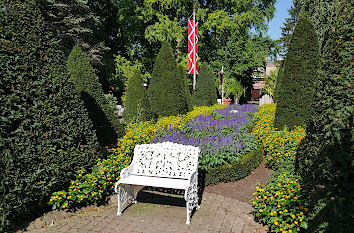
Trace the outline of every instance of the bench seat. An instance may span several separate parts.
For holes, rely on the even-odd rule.
[[[181,189],[185,190],[190,184],[190,181],[186,179],[176,179],[157,177],[142,176],[136,175],[130,175],[130,176],[126,178],[120,179],[120,183],[134,185],[148,186],[164,188]]]

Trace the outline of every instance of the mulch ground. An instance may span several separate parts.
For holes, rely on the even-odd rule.
[[[258,182],[265,185],[269,179],[273,171],[265,167],[265,162],[264,162],[249,175],[243,179],[239,180],[235,182],[227,183],[220,183],[216,185],[210,186],[205,187],[205,192],[213,193],[221,195],[244,202],[249,203],[252,198],[252,193],[256,192],[256,185]]]

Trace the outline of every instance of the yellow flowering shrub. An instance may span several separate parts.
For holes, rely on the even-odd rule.
[[[266,153],[266,161],[268,166],[276,169],[277,165],[281,162],[285,160],[294,160],[296,155],[296,151],[301,141],[305,136],[305,130],[301,127],[296,127],[290,131],[287,129],[282,130],[278,130],[273,126],[275,115],[276,104],[267,104],[261,106],[258,112],[255,113],[254,118],[255,123],[253,131],[255,135],[257,140],[264,145],[264,149]]]
[[[186,121],[193,119],[197,116],[205,114],[207,115],[211,114],[217,109],[225,107],[226,106],[217,104],[210,107],[195,107],[194,110],[184,115],[164,117],[158,119],[156,122],[148,121],[137,124],[131,123],[126,128],[126,135],[122,138],[118,139],[117,144],[113,147],[107,148],[108,155],[106,159],[98,159],[96,164],[89,173],[83,169],[77,171],[76,179],[72,181],[67,191],[54,192],[50,199],[49,204],[53,206],[53,209],[62,209],[71,208],[76,205],[80,204],[96,202],[113,193],[115,184],[119,177],[121,170],[130,164],[135,145],[145,143],[149,143],[155,132],[156,132],[165,128],[180,128],[184,125]]]
[[[271,232],[298,232],[302,229],[307,229],[307,216],[308,209],[305,202],[302,197],[301,192],[300,178],[296,175],[289,172],[283,172],[285,173],[280,173],[274,176],[268,184],[263,188],[259,183],[256,188],[258,190],[252,195],[254,196],[253,203],[255,210],[256,221],[257,220],[267,225]]]

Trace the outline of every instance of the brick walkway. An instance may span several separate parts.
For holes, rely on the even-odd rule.
[[[52,225],[45,228],[29,231],[32,232],[68,232],[72,233],[77,232],[142,232],[146,233],[171,232],[223,232],[227,233],[234,232],[246,233],[251,232],[267,232],[260,224],[255,223],[251,214],[252,209],[251,205],[237,200],[212,193],[204,193],[200,209],[193,214],[190,225],[185,225],[186,217],[186,211],[185,202],[182,196],[158,193],[146,190],[142,190],[139,194],[137,203],[126,208],[121,217],[116,215],[117,208],[116,203],[112,203],[106,206],[97,207],[86,212],[78,214],[57,222]]]

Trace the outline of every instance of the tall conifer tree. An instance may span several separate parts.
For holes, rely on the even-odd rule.
[[[168,43],[163,43],[161,48],[156,58],[153,70],[152,75],[148,89],[148,95],[151,106],[151,109],[155,117],[183,114],[187,111],[186,107],[185,96],[184,97],[185,90],[177,73],[176,61],[171,47]]]
[[[201,63],[200,68],[200,72],[197,79],[196,85],[196,89],[193,93],[192,98],[193,106],[210,106],[216,103],[217,98],[217,94],[215,84],[215,78],[213,77],[213,73],[210,67],[205,63]]]
[[[27,221],[48,209],[47,203],[51,194],[55,191],[60,190],[69,185],[70,180],[74,178],[77,170],[82,167],[89,169],[93,164],[98,153],[97,139],[91,122],[80,98],[68,77],[64,66],[65,60],[50,32],[46,29],[45,24],[38,8],[33,0],[0,0],[0,64],[0,113],[0,172],[0,232],[11,232],[22,222]]]
[[[312,113],[311,103],[314,101],[313,97],[315,90],[315,84],[318,78],[319,58],[319,46],[317,36],[313,26],[309,19],[308,15],[303,10],[296,25],[289,47],[285,61],[277,95],[277,106],[275,120],[274,124],[276,128],[282,128],[286,126],[291,129],[295,126],[306,126]]]
[[[152,118],[149,101],[148,100],[146,90],[143,85],[144,83],[141,76],[140,70],[137,69],[133,75],[128,79],[127,86],[125,108],[123,115],[125,122],[142,121],[146,121]]]
[[[115,143],[118,136],[122,136],[122,128],[118,119],[118,115],[109,108],[108,103],[104,96],[103,92],[93,68],[90,63],[89,59],[85,53],[81,49],[78,45],[75,45],[69,57],[67,64],[67,68],[70,76],[75,85],[76,90],[80,94],[83,101],[95,128],[100,145],[107,145]]]
[[[353,40],[354,36],[353,29],[353,5],[351,0],[340,0],[338,9],[332,14],[331,30],[325,38],[323,50],[323,60],[314,103],[314,112],[306,130],[307,134],[301,146],[297,156],[297,168],[304,181],[304,190],[311,205],[310,209],[311,217],[309,232],[350,232],[353,228],[353,202],[354,188],[353,184],[354,162],[353,143],[354,128],[353,124],[354,108],[353,69],[352,65],[353,57]]]

